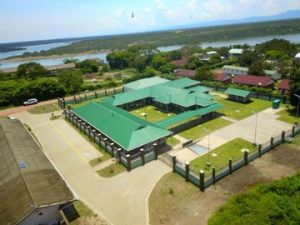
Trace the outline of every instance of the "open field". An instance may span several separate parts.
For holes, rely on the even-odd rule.
[[[289,109],[285,108],[287,109],[281,111],[276,114],[279,115],[278,120],[292,124],[296,124],[294,123],[296,122],[300,123],[300,117],[297,117],[296,113],[296,109]]]
[[[100,176],[108,178],[108,177],[112,177],[121,173],[127,170],[126,169],[122,164],[116,163],[114,163],[96,172],[100,175]]]
[[[212,132],[226,126],[231,124],[232,123],[227,120],[225,120],[221,118],[217,118],[197,126],[191,128],[178,134],[179,135],[189,140],[196,140],[201,138],[207,135],[207,132],[204,130],[206,129],[210,132]]]
[[[57,104],[58,103],[49,103],[51,104],[37,106],[28,110],[29,113],[34,114],[41,114],[45,113],[54,112],[60,110],[60,109]]]
[[[247,141],[240,138],[237,138],[225,144],[224,144],[217,148],[195,159],[190,162],[191,170],[192,170],[198,174],[199,170],[203,170],[206,172],[210,171],[213,167],[218,171],[225,169],[228,165],[228,160],[232,158],[233,162],[234,162],[238,160],[243,159],[243,154],[242,149],[246,149],[250,151],[251,152],[255,150],[255,146],[251,143]],[[207,165],[208,160],[211,164],[211,167],[207,166]]]
[[[219,112],[224,114],[226,116],[235,119],[240,120],[245,118],[253,114],[253,112],[259,112],[270,107],[272,103],[268,101],[258,99],[254,99],[249,103],[245,104],[232,101],[223,98],[219,96],[216,96],[215,99],[224,106],[224,108],[219,110]]]
[[[285,144],[280,146],[256,160],[252,162],[247,166],[240,169],[231,175],[226,177],[207,189],[202,194],[196,186],[186,182],[184,178],[177,174],[171,173],[165,175],[157,184],[151,194],[149,201],[150,225],[169,225],[178,224],[201,225],[206,225],[209,218],[215,210],[227,201],[234,194],[242,192],[259,183],[265,183],[282,178],[282,177],[295,174],[300,168],[300,147],[295,143],[300,143],[299,135],[292,144]]]
[[[157,122],[165,119],[174,115],[174,113],[165,113],[156,108],[157,107],[152,106],[148,106],[141,108],[129,112],[136,116],[149,121],[152,122]]]

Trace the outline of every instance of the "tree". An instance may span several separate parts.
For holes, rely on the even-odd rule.
[[[146,57],[144,56],[136,56],[133,63],[134,68],[139,72],[143,72],[145,69],[147,65],[146,62]]]
[[[80,60],[72,58],[68,58],[63,60],[64,64],[72,63],[76,63],[75,64],[80,62],[78,61]]]
[[[42,77],[47,75],[47,71],[41,64],[33,62],[29,62],[31,63],[27,63],[19,65],[16,72],[17,78],[34,79],[39,78],[37,77]]]
[[[171,61],[178,60],[182,58],[182,52],[178,50],[176,50],[168,52],[168,60]]]
[[[284,39],[273,39],[273,40],[265,42],[256,46],[256,50],[263,54],[271,50],[280,51],[290,56],[294,56],[297,50],[297,46],[288,41]]]
[[[239,57],[239,62],[241,66],[249,67],[253,62],[257,60],[258,56],[257,58],[257,53],[253,52],[255,51],[248,50],[244,50],[240,58]]]
[[[76,67],[80,69],[83,73],[93,73],[98,72],[100,64],[101,63],[97,61],[92,59],[88,59],[84,60],[76,64]]]
[[[161,54],[156,54],[153,58],[152,62],[152,66],[157,70],[160,70],[160,68],[168,63],[168,61],[165,56],[164,56]]]
[[[291,86],[290,97],[290,101],[292,106],[297,106],[298,104],[298,98],[294,95],[300,95],[300,70],[296,67],[295,67],[291,69],[290,74],[290,82]]]
[[[209,81],[214,80],[213,74],[207,66],[203,66],[201,67],[198,69],[197,69],[195,78],[197,78],[195,79],[201,81],[203,80],[207,80]]]
[[[247,72],[251,75],[264,75],[264,72],[263,65],[262,61],[255,61],[250,65],[249,70],[249,72]]]
[[[192,55],[194,56],[192,56],[188,58],[188,62],[186,66],[187,69],[195,70],[197,68],[204,65],[204,63],[200,60],[198,56]]]
[[[80,71],[72,71],[68,72],[61,72],[58,76],[58,80],[65,88],[67,93],[74,94],[82,89],[81,88],[81,87],[83,83],[83,79],[82,75]]]

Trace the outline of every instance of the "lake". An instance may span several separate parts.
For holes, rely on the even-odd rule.
[[[260,43],[273,39],[273,38],[290,40],[288,41],[295,43],[300,43],[300,34],[290,34],[288,35],[278,35],[259,37],[255,37],[243,39],[228,41],[206,42],[202,43],[201,46],[202,48],[211,47],[220,47],[225,46],[247,44],[253,46]],[[0,61],[0,68],[13,68],[18,66],[21,64],[34,61],[41,64],[45,66],[49,66],[63,64],[63,61],[67,58],[74,58],[79,60],[83,60],[91,58],[98,58],[102,60],[106,61],[107,53],[98,53],[82,55],[49,59],[44,59],[24,61],[2,62]],[[56,43],[41,45],[31,46],[27,46],[25,50],[16,51],[3,53],[0,53],[0,60],[4,58],[21,55],[25,52],[31,52],[44,50],[48,50],[52,48],[69,45],[71,42],[67,43]],[[179,49],[183,46],[179,45],[175,45],[173,46],[163,46],[158,48],[159,50],[165,52]]]

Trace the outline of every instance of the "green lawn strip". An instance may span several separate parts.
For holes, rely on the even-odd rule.
[[[72,125],[72,124],[69,120],[65,119],[65,121],[71,125],[79,134],[89,142],[98,150],[101,152],[102,156],[96,159],[90,161],[89,163],[91,166],[95,166],[96,161],[100,162],[99,163],[107,160],[113,157],[96,143],[92,140],[86,135],[78,128],[74,125]]]
[[[294,123],[296,122],[300,123],[300,117],[297,117],[296,112],[297,111],[293,108],[287,108],[277,113],[278,116],[279,114],[278,120],[292,124],[296,124]]]
[[[175,114],[173,113],[165,113],[160,111],[160,110],[153,106],[148,106],[131,111],[129,112],[136,116],[149,121],[152,122],[157,122],[163,120],[167,118],[169,118]]]
[[[93,211],[87,206],[82,202],[80,201],[75,201],[73,204],[78,213],[80,217],[68,223],[71,225],[78,225],[83,224],[82,221],[83,220],[88,219],[93,217],[97,217],[97,215],[93,213]]]
[[[167,138],[167,144],[171,146],[172,147],[176,146],[176,145],[180,144],[180,141],[174,137],[171,137]]]
[[[272,103],[266,100],[254,99],[249,103],[245,104],[244,103],[240,103],[228,100],[219,96],[214,97],[216,98],[214,99],[225,107],[221,109],[218,111],[226,116],[235,119],[240,120],[247,117],[252,115],[254,111],[255,112],[259,112],[271,107]]]
[[[54,112],[60,110],[60,109],[57,104],[58,103],[49,103],[51,104],[37,106],[33,108],[28,110],[29,113],[34,114],[40,114]]]
[[[244,154],[241,150],[245,148],[246,149],[247,149],[251,152],[255,151],[255,146],[251,143],[245,140],[240,138],[236,138],[229,142],[220,146],[217,148],[195,159],[190,162],[191,167],[191,171],[192,170],[198,174],[200,170],[208,171],[213,167],[215,167],[216,171],[219,171],[226,168],[228,164],[229,159],[232,159],[233,163],[243,158],[243,154]],[[207,165],[208,159],[210,161],[211,165],[209,168]],[[213,155],[216,154],[215,156]]]
[[[94,166],[98,165],[98,164],[103,162],[111,158],[111,155],[109,153],[105,152],[100,152],[104,155],[101,157],[99,157],[89,161],[90,166],[94,167]]]
[[[217,118],[202,124],[189,129],[178,134],[179,135],[189,140],[197,140],[207,135],[205,129],[209,130],[209,132],[212,132],[226,126],[231,124],[231,122],[227,120],[221,118]]]
[[[101,97],[99,98],[87,100],[85,100],[81,102],[73,104],[70,104],[72,108],[78,108],[92,102],[99,102],[105,99],[107,97]]]
[[[116,163],[114,163],[96,172],[99,174],[99,175],[106,178],[115,176],[127,170],[126,169],[122,164]]]

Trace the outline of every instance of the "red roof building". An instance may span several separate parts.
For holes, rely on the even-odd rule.
[[[255,86],[260,87],[272,87],[274,83],[274,82],[271,77],[267,76],[261,76],[245,75],[241,75],[233,78],[232,83],[243,85]]]
[[[196,73],[196,71],[195,70],[181,69],[176,69],[174,72],[176,76],[184,77],[193,78],[195,77]]]
[[[186,65],[188,62],[188,60],[184,58],[185,59],[182,59],[169,62],[174,65],[178,68],[178,67]]]
[[[282,95],[283,95],[287,94],[290,90],[290,80],[288,79],[283,79],[279,84],[278,88]]]
[[[231,76],[222,72],[216,72],[214,75],[214,80],[220,82],[226,83],[230,83],[231,79]]]

